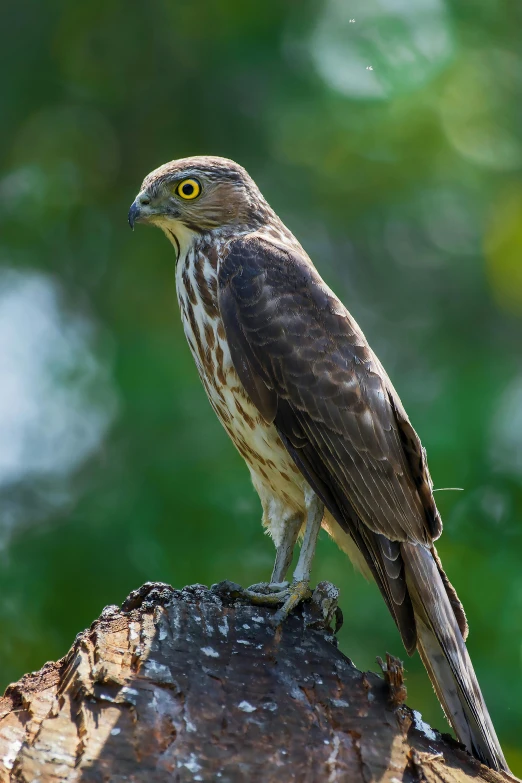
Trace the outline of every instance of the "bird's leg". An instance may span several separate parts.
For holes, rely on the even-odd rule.
[[[286,521],[284,529],[283,538],[276,550],[276,556],[270,582],[264,582],[252,585],[248,589],[249,592],[258,593],[265,596],[271,593],[279,593],[283,590],[288,587],[288,582],[284,581],[287,572],[292,560],[295,545],[302,523],[302,519],[301,515],[297,515]],[[282,598],[278,598],[273,603],[279,603]]]
[[[295,606],[311,595],[309,585],[311,569],[316,547],[317,540],[324,514],[324,505],[311,489],[306,498],[307,504],[307,518],[305,532],[297,565],[293,575],[293,579],[282,607],[278,610],[273,619],[274,625],[279,625],[284,621]]]
[[[279,583],[283,582],[293,557],[293,552],[302,523],[302,519],[301,515],[297,515],[286,523],[283,540],[277,548],[276,555],[271,578],[271,583]]]
[[[311,596],[309,585],[310,573],[318,536],[324,513],[324,505],[311,490],[306,498],[307,517],[304,537],[297,565],[290,586],[285,583],[265,585],[261,590],[249,589],[244,591],[244,595],[254,603],[264,605],[273,605],[283,603],[283,605],[274,616],[274,625],[280,625],[296,605],[303,600]],[[293,540],[288,535],[288,542],[289,550],[285,553],[281,550],[281,557],[277,554],[272,578],[283,578],[291,559],[291,555],[300,526],[296,530]],[[262,587],[254,584],[253,588]]]

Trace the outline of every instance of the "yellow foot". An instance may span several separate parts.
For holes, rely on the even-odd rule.
[[[259,605],[274,606],[283,604],[273,617],[272,622],[276,627],[282,624],[290,613],[301,601],[309,599],[312,593],[307,582],[301,581],[294,581],[289,586],[287,582],[279,583],[263,583],[251,586],[251,587],[242,591],[242,595],[254,604]]]
[[[277,605],[285,601],[289,591],[289,582],[273,583],[264,582],[253,585],[242,591],[242,595],[249,599],[253,604],[273,606]]]
[[[312,596],[312,592],[309,587],[309,583],[304,581],[294,581],[287,590],[283,606],[278,610],[272,619],[272,624],[277,627],[281,625],[286,619],[292,610],[301,602],[308,599]]]
[[[311,598],[311,605],[315,607],[315,612],[319,611],[321,616],[310,623],[324,627],[328,627],[335,618],[335,633],[342,626],[342,614],[337,605],[340,591],[332,584],[328,582],[320,582],[312,594],[307,581],[294,581],[290,584],[286,582],[276,583],[261,583],[253,585],[245,589],[234,583],[224,582],[213,587],[219,588],[223,584],[230,595],[232,587],[234,595],[245,598],[255,605],[275,606],[283,604],[278,611],[272,617],[271,624],[277,628],[281,625],[296,606],[300,603]]]

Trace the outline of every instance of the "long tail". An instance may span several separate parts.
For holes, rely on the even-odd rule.
[[[401,548],[406,569],[406,577],[414,608],[417,630],[417,646],[436,693],[458,738],[472,754],[493,769],[509,771],[477,680],[465,643],[438,566],[429,550],[422,546],[402,544]]]

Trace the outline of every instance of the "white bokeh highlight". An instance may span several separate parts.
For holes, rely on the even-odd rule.
[[[386,99],[400,93],[417,89],[427,83],[449,63],[454,50],[450,19],[443,0],[353,0],[349,4],[342,0],[328,0],[322,6],[322,10],[310,39],[310,52],[312,61],[319,75],[334,90],[348,97],[358,99]]]
[[[0,271],[0,488],[34,477],[65,477],[73,473],[100,445],[116,413],[117,404],[108,369],[95,352],[96,329],[93,323],[76,312],[66,312],[63,306],[60,288],[54,279],[37,272],[22,272],[6,269]]]

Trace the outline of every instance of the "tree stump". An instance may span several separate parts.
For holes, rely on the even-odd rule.
[[[9,687],[0,703],[0,782],[35,783],[82,782],[89,783],[187,783],[191,781],[273,783],[281,781],[347,783],[415,783],[513,780],[507,775],[494,773],[474,760],[454,740],[431,729],[404,704],[405,692],[400,663],[389,657],[384,679],[358,670],[338,649],[328,622],[335,604],[326,584],[318,587],[312,601],[300,607],[279,630],[269,624],[274,610],[243,603],[234,584],[222,583],[211,588],[195,585],[178,591],[166,585],[149,583],[130,595],[121,608],[108,606],[88,630],[79,635],[69,653],[60,662],[48,664]]]

